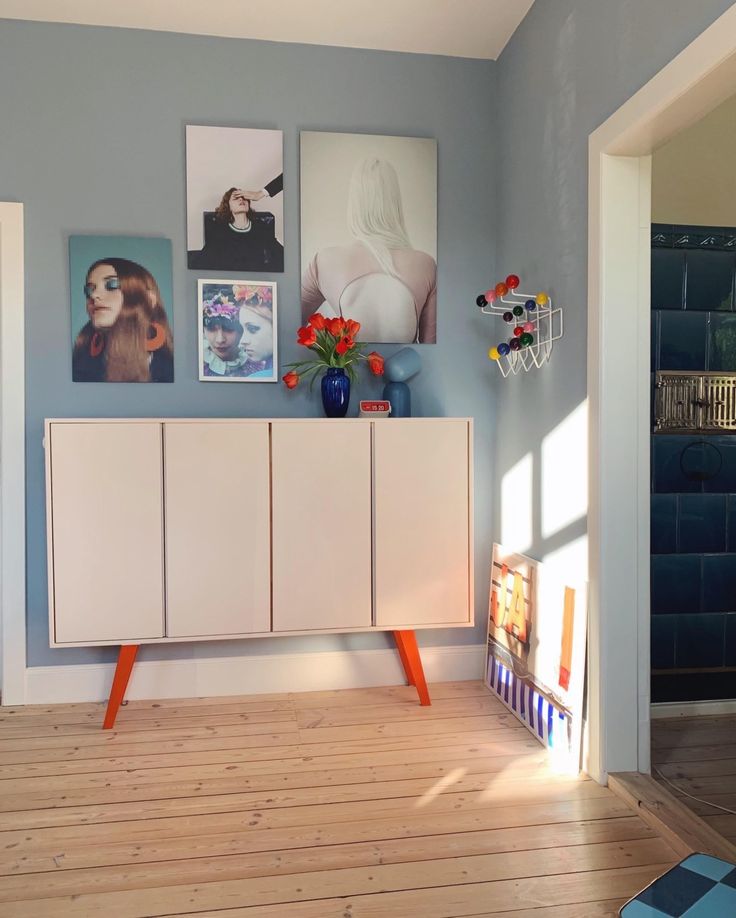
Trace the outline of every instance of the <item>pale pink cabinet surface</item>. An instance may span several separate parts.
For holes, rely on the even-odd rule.
[[[225,421],[216,423],[172,422],[164,423],[166,536],[166,634],[170,637],[224,636],[270,631],[270,486],[268,422],[256,423]]]
[[[162,638],[164,631],[164,606],[162,466],[162,430],[160,422],[129,423],[63,424],[50,426],[50,477],[53,483],[49,544],[53,567],[49,591],[56,631],[51,637],[58,643],[88,643]]]
[[[280,634],[390,630],[472,625],[472,422],[467,419],[156,419],[65,419],[46,422],[47,528],[51,645],[79,645],[187,641]]]
[[[374,514],[375,622],[378,627],[425,625],[466,624],[472,620],[471,603],[469,427],[467,421],[452,419],[388,419],[374,424]]]
[[[327,420],[320,422],[274,422],[272,429],[273,557],[273,631],[278,632],[299,630],[369,628],[372,622],[371,568],[371,424],[355,423]]]

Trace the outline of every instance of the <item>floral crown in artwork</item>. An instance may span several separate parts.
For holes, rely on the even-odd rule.
[[[209,299],[204,300],[203,305],[203,320],[206,327],[216,324],[223,321],[233,325],[239,324],[239,304],[234,303],[224,294],[218,293]]]

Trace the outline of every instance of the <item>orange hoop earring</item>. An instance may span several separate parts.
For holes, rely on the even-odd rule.
[[[100,356],[104,350],[105,344],[104,338],[99,332],[95,331],[92,336],[90,342],[90,353],[91,357],[96,358]]]
[[[166,334],[163,326],[159,323],[154,322],[150,325],[153,332],[153,337],[146,338],[145,349],[148,352],[152,352],[161,348],[164,344],[166,340]]]

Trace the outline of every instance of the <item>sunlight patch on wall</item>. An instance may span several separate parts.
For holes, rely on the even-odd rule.
[[[588,565],[588,538],[586,534],[547,554],[542,559],[544,564],[553,569],[558,576],[570,585],[587,581]]]
[[[531,547],[533,539],[533,456],[529,452],[503,476],[501,487],[501,542],[507,549],[523,553]]]
[[[587,514],[588,506],[588,425],[587,421],[588,405],[586,399],[543,439],[541,450],[542,476],[541,511],[541,534],[545,540]]]

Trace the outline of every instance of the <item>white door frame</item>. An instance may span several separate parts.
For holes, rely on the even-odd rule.
[[[589,137],[589,277],[588,281],[589,525],[590,630],[589,651],[589,773],[602,782],[611,771],[650,771],[650,740],[649,457],[651,152],[736,92],[736,3],[597,129]]]
[[[24,275],[23,204],[0,202],[0,636],[2,640],[2,703],[8,705],[25,703],[26,669],[25,432]]]

